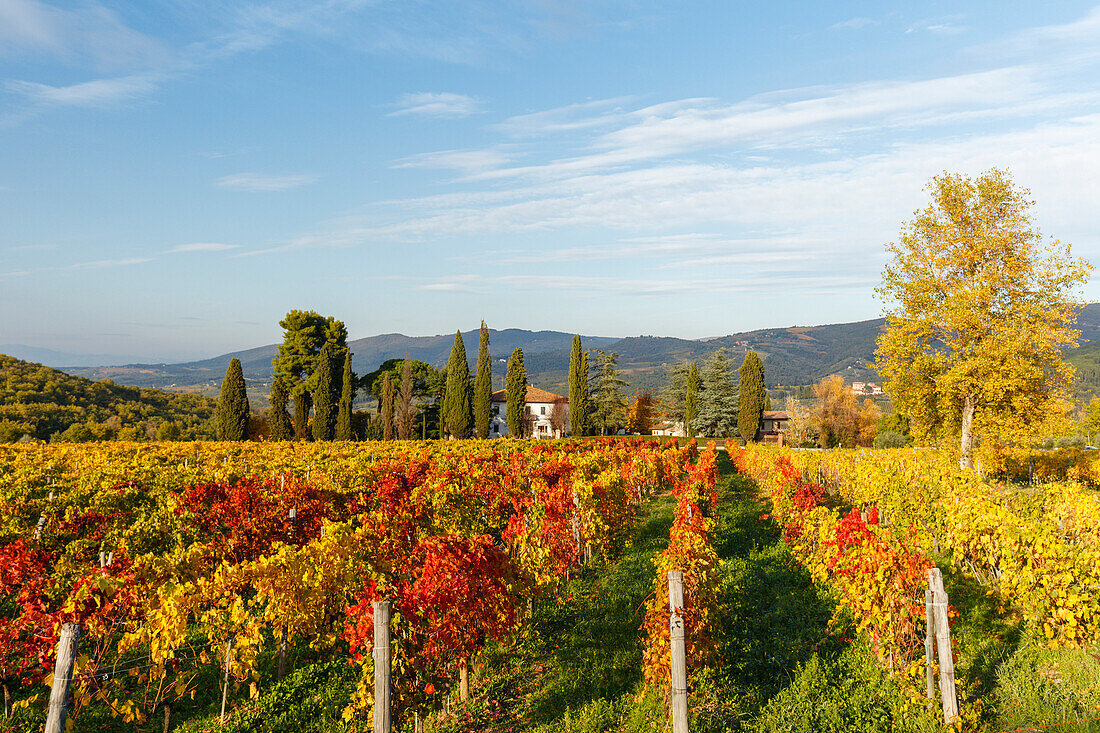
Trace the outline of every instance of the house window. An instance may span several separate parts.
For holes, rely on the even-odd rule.
[[[525,405],[525,414],[531,414],[531,406],[529,405]]]
[[[546,410],[548,409],[544,406],[541,406],[540,409],[540,414],[542,415],[546,415]]]

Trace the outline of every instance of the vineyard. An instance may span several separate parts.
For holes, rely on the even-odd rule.
[[[1017,457],[1035,482],[990,483],[932,451],[796,451],[758,447],[723,453],[670,443],[600,440],[543,442],[484,442],[98,444],[6,447],[0,453],[0,649],[6,712],[0,730],[43,730],[61,628],[76,623],[80,631],[68,716],[74,730],[186,731],[371,730],[375,601],[390,602],[394,731],[648,731],[668,720],[670,625],[667,571],[681,570],[692,731],[938,731],[942,718],[923,696],[926,571],[941,567],[950,597],[962,727],[991,732],[1100,717],[1100,663],[1092,659],[1100,633],[1100,500],[1087,481],[1089,455]]]
[[[8,696],[10,679],[26,690],[49,676],[62,622],[78,623],[82,632],[69,718],[78,722],[85,707],[106,708],[123,723],[142,723],[193,698],[202,665],[225,669],[226,679],[255,697],[263,684],[260,660],[267,649],[280,648],[280,677],[287,647],[305,644],[320,655],[342,654],[361,669],[360,680],[342,717],[370,729],[372,601],[393,602],[394,699],[401,716],[418,719],[439,707],[448,689],[467,674],[468,662],[487,641],[512,637],[534,601],[552,594],[571,571],[621,554],[634,526],[638,506],[656,492],[672,489],[680,499],[668,565],[706,562],[704,519],[694,501],[714,499],[714,449],[699,458],[695,446],[661,448],[652,443],[602,442],[539,444],[499,440],[490,446],[470,442],[336,445],[183,444],[9,447],[0,456],[0,610],[0,654]],[[39,692],[17,700],[16,713],[29,721],[41,719],[47,697]],[[667,619],[649,624],[658,644],[662,624],[667,648]],[[689,621],[692,630],[705,624],[705,609]],[[699,591],[689,588],[689,607]]]

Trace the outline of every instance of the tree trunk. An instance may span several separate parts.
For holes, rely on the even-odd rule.
[[[960,469],[973,469],[975,464],[973,455],[974,445],[973,427],[974,407],[974,401],[971,395],[967,394],[964,399],[961,428],[961,440]]]
[[[165,703],[163,711],[163,724],[162,733],[169,733],[170,724],[171,708],[171,704]]]

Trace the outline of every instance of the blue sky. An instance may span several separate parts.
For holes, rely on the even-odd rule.
[[[1100,263],[1096,210],[1100,179],[1100,6],[1089,2],[819,3],[650,2],[643,0],[394,1],[61,3],[0,1],[0,341],[81,353],[112,353],[164,359],[199,358],[279,340],[278,320],[290,308],[309,308],[344,319],[353,338],[387,332],[431,334],[476,327],[550,329],[609,336],[651,334],[696,338],[759,328],[874,318],[882,309],[873,292],[884,264],[883,245],[925,200],[924,183],[943,169],[973,174],[1003,166],[1033,192],[1040,227]],[[1090,282],[1085,297],[1100,301],[1100,288]]]

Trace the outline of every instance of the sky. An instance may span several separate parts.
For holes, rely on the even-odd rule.
[[[1033,194],[1037,226],[1100,265],[1100,6],[1094,2],[768,2],[617,0],[339,0],[223,3],[206,0],[49,3],[36,0],[0,0],[0,343],[157,360],[199,359],[281,340],[280,319],[290,308],[309,309],[344,320],[352,339],[391,331],[421,336],[477,327],[547,329],[602,336],[657,335],[700,338],[762,328],[878,318],[884,305],[875,297],[888,243],[927,198],[928,179],[947,170],[975,176],[992,167],[1005,168]],[[1082,295],[1100,301],[1100,281],[1092,280]]]

